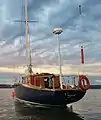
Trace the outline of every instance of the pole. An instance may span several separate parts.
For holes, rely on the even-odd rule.
[[[83,73],[83,69],[84,65],[83,67],[84,63],[84,57],[83,46],[81,46],[81,64],[80,68],[81,74],[85,74]],[[79,5],[79,12],[81,20],[81,28],[82,26],[82,7],[83,6]]]
[[[62,73],[61,62],[61,58],[60,49],[60,45],[59,34],[56,34],[57,38],[57,42],[58,50],[58,55],[59,67],[60,79],[60,85],[61,89],[63,89],[62,82]]]
[[[79,10],[80,16],[82,13],[81,4],[80,6],[79,4]]]
[[[83,46],[81,46],[81,63],[84,64],[84,53]]]
[[[84,65],[85,61],[84,56],[84,49],[82,45],[81,47],[81,62],[82,70],[82,74],[84,74]]]
[[[27,12],[28,8],[27,9],[28,5],[28,0],[25,0],[25,17],[26,21],[25,19],[26,27],[26,64],[28,67],[28,43],[29,45],[28,40],[28,10]]]

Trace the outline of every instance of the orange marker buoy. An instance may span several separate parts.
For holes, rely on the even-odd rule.
[[[13,91],[11,96],[14,98],[15,97],[15,93]]]

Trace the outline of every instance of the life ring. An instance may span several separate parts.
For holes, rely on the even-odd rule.
[[[88,90],[90,87],[90,83],[87,77],[83,75],[80,75],[79,78],[78,84],[81,89],[84,90]],[[86,81],[86,85],[83,85],[82,82],[83,81],[85,80]]]

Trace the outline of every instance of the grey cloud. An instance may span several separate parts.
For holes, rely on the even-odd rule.
[[[84,44],[85,52],[85,58],[87,62],[94,61],[98,61],[101,59],[100,52],[101,41],[100,40],[101,27],[100,26],[101,22],[100,18],[101,18],[100,12],[101,1],[99,0],[85,0],[87,1],[83,0],[81,2],[78,0],[73,1],[75,2],[71,2],[71,0],[65,1],[67,0],[61,0],[57,1],[53,0],[30,0],[29,3],[29,19],[34,20],[32,19],[37,19],[40,21],[37,23],[30,23],[29,28],[30,26],[31,42],[31,48],[33,56],[33,64],[57,64],[57,49],[56,38],[54,34],[52,32],[54,28],[58,26],[63,28],[64,32],[61,34],[60,38],[61,42],[61,46],[66,45],[65,47],[62,47],[61,51],[62,57],[62,61],[63,65],[66,64],[79,64],[80,62],[80,46]],[[14,45],[16,40],[18,40],[20,36],[24,37],[25,32],[25,28],[23,23],[22,26],[22,31],[20,27],[21,25],[20,23],[13,23],[13,25],[8,23],[2,23],[4,24],[3,29],[0,30],[1,32],[0,39],[1,41],[5,41],[6,43],[2,45],[3,48],[10,44]],[[24,14],[24,10],[22,10],[21,6],[24,5],[24,1],[18,0],[17,1],[13,0],[9,1],[5,0],[1,5],[4,3],[7,7],[8,8],[4,10],[8,13],[6,20],[12,21],[16,19],[24,19],[24,15],[22,17],[21,14],[21,10],[23,14]],[[2,65],[3,64],[23,64],[24,59],[23,54],[25,51],[25,38],[23,38],[22,43],[21,41],[22,46],[20,45],[15,48],[16,50],[13,49],[1,55],[4,57],[8,55],[8,62],[3,61]],[[83,13],[81,17],[80,17],[78,9],[78,4],[82,4],[83,9]],[[43,13],[49,8],[48,14],[49,15],[45,16],[46,13]],[[21,58],[17,58],[18,53],[21,54]]]

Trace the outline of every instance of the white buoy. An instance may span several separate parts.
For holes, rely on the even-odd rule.
[[[55,33],[57,37],[57,44],[58,50],[58,54],[59,66],[60,79],[60,85],[61,89],[63,89],[62,82],[62,74],[61,63],[61,59],[60,48],[60,44],[59,35],[63,32],[62,28],[55,28],[53,31],[54,35]]]

